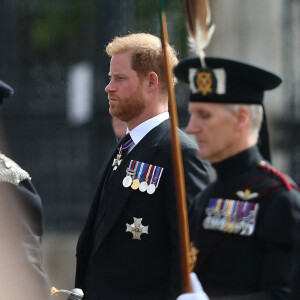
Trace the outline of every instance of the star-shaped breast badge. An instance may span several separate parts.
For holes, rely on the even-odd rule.
[[[127,228],[126,231],[127,232],[131,232],[133,235],[132,239],[136,239],[141,240],[141,234],[145,233],[148,234],[148,227],[150,226],[143,226],[141,222],[142,222],[142,218],[137,218],[133,217],[135,223],[131,224],[126,223]]]

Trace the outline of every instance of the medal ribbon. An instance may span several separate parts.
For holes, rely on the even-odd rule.
[[[145,180],[146,183],[149,184],[149,175],[151,178],[151,171],[153,166],[150,164],[149,165],[148,163],[147,168],[145,172],[146,175]]]
[[[243,218],[247,216],[249,212],[249,202],[245,202],[243,206],[243,211],[242,209],[241,217]]]
[[[131,171],[132,170],[133,160],[131,160],[130,163],[128,170]]]
[[[134,176],[136,175],[138,166],[139,165],[139,161],[133,161],[132,168],[133,168]]]
[[[228,205],[226,209],[225,216],[226,217],[230,217],[231,215],[233,204],[233,200],[228,200]]]
[[[217,198],[211,198],[209,204],[209,209],[212,210],[213,210],[216,204],[217,200]]]
[[[232,200],[233,202],[232,209],[230,214],[231,218],[232,219],[235,214],[235,213],[237,206],[237,202],[239,201]]]
[[[241,210],[241,201],[234,200],[237,202],[235,211],[233,217],[234,220],[238,220],[238,216]]]
[[[149,185],[153,182],[153,178],[154,178],[156,172],[157,166],[153,166],[152,171],[150,175],[151,181],[150,179]]]
[[[144,162],[141,168],[141,171],[138,178],[139,178],[140,182],[142,182],[144,177],[144,175],[147,169],[148,165],[145,163]]]
[[[161,176],[162,176],[163,168],[161,167],[159,167],[157,173],[156,171],[156,175],[154,179],[154,183],[157,189]]]
[[[122,147],[122,145],[117,149],[120,151],[121,151],[128,148],[133,144],[133,140],[130,138]]]
[[[145,162],[139,162],[137,172],[135,178],[136,179],[140,179],[142,171],[143,171],[144,163]]]
[[[255,220],[255,218],[257,214],[259,206],[259,204],[257,203],[253,203],[251,208],[251,212],[250,213],[251,219]]]

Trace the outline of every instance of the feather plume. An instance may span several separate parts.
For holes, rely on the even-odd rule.
[[[206,67],[205,58],[204,60],[205,54],[204,49],[209,45],[210,41],[215,29],[215,25],[211,24],[211,13],[210,9],[209,0],[184,0],[184,5],[186,17],[186,21],[188,32],[190,37],[194,42],[196,46],[198,56],[199,56],[202,67]]]

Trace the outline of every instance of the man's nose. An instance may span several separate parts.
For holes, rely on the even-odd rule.
[[[191,115],[189,122],[187,126],[186,131],[189,134],[195,134],[200,132],[201,130],[201,124],[200,126],[199,121],[197,121],[195,116]]]
[[[115,91],[115,88],[113,83],[111,79],[105,88],[105,92],[109,93],[110,92]]]

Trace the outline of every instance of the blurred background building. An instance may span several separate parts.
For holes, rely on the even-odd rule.
[[[103,1],[99,0],[72,1],[54,0],[0,0],[0,78],[15,88],[15,95],[3,107],[1,119],[5,141],[1,140],[1,149],[30,173],[43,201],[45,217],[44,263],[52,284],[59,288],[73,289],[75,265],[75,250],[77,238],[89,209],[96,184],[97,171],[115,141],[108,112],[108,103],[104,88],[108,82],[109,59],[104,52],[105,46],[115,35],[144,31],[159,35],[158,9],[154,1],[126,0]],[[299,136],[300,108],[300,34],[300,0],[211,0],[212,18],[217,28],[206,54],[243,60],[272,70],[282,75],[284,80],[280,88],[266,94],[266,105],[274,165],[291,175],[300,185],[300,140]],[[188,55],[187,36],[182,0],[165,0],[170,43],[178,50],[180,59]],[[188,122],[187,103],[188,88],[178,84],[176,91],[180,126],[184,128]]]

